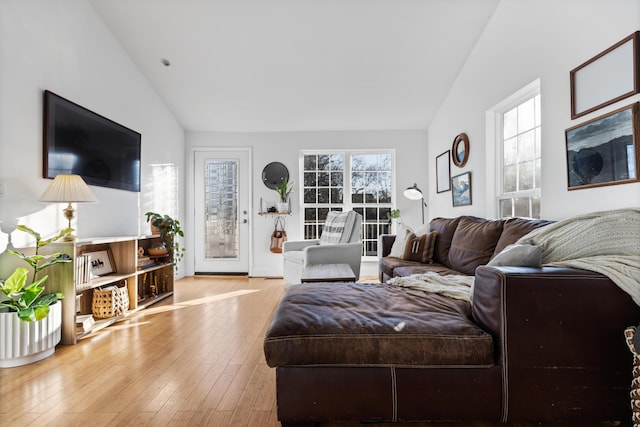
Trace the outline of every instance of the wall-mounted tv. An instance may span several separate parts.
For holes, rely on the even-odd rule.
[[[140,186],[141,134],[123,126],[78,105],[49,91],[44,91],[44,156],[43,173],[45,178],[53,178],[59,174],[76,174],[82,176],[88,184],[93,185],[139,192]]]

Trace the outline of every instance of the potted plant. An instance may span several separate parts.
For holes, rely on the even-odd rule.
[[[289,213],[289,205],[288,200],[289,196],[293,190],[293,183],[289,183],[288,178],[284,178],[280,184],[274,189],[278,194],[281,202],[277,203],[277,208],[278,212],[283,213]]]
[[[69,254],[57,253],[42,256],[39,252],[41,248],[66,236],[73,232],[73,228],[66,228],[53,238],[42,240],[41,235],[27,226],[17,225],[18,230],[29,234],[36,239],[35,254],[27,255],[22,252],[11,250],[6,251],[24,261],[32,268],[32,277],[29,284],[30,271],[24,267],[19,267],[5,280],[0,283],[0,316],[6,332],[0,343],[6,350],[0,359],[0,367],[18,366],[40,360],[52,354],[61,337],[62,308],[58,301],[64,297],[62,293],[44,294],[44,284],[49,276],[38,277],[39,273],[54,264],[72,262]]]
[[[182,229],[179,220],[173,218],[168,215],[164,215],[150,211],[145,213],[146,217],[152,228],[152,234],[159,234],[165,243],[168,250],[172,255],[176,273],[178,269],[178,264],[184,256],[185,248],[181,247],[177,238],[178,237],[184,237],[184,233]]]

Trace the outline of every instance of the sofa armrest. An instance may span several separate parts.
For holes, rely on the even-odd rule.
[[[382,234],[379,236],[378,255],[379,258],[386,257],[390,252],[396,237],[396,234]]]
[[[319,245],[319,239],[309,239],[311,240],[293,241],[285,241],[282,248],[283,252],[294,251],[300,251],[307,247],[312,246]]]
[[[567,268],[554,268],[492,267],[482,266],[476,270],[472,307],[473,318],[478,325],[494,337],[496,362],[502,366],[505,398],[509,403],[509,416],[516,419],[532,416],[527,402],[535,401],[547,408],[549,417],[567,417],[553,403],[560,401],[566,402],[565,407],[574,407],[593,417],[614,416],[611,408],[617,405],[617,410],[626,411],[628,390],[631,379],[632,358],[624,339],[624,328],[640,322],[640,309],[631,298],[606,276],[589,271]],[[606,400],[616,405],[601,405]]]
[[[585,363],[604,363],[613,349],[621,352],[628,353],[622,338],[625,327],[638,324],[640,320],[640,309],[631,298],[606,276],[593,272],[569,268],[558,268],[492,267],[482,266],[477,269],[474,283],[472,313],[478,325],[493,335],[499,347],[508,345],[510,362],[530,366],[544,364],[573,366],[579,358]],[[506,349],[498,348],[501,361],[505,358]]]

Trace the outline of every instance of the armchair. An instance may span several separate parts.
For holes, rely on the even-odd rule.
[[[349,264],[357,280],[359,279],[362,248],[362,239],[361,234],[362,216],[354,211],[343,212],[331,211],[327,216],[320,239],[315,239],[299,241],[285,241],[283,247],[283,278],[289,284],[295,284],[300,283],[302,272],[306,265],[345,263]]]

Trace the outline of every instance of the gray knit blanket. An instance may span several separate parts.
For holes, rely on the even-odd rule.
[[[635,303],[640,305],[640,209],[629,208],[584,214],[563,220],[535,230],[519,239],[518,243],[527,243],[542,246],[542,265],[570,267],[601,273],[609,278],[632,297]]]

